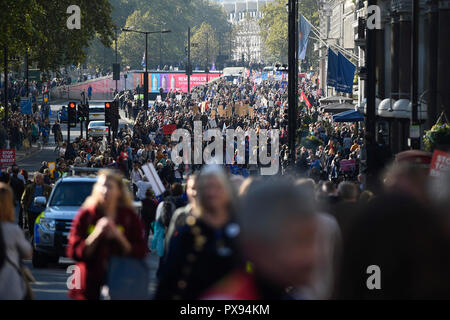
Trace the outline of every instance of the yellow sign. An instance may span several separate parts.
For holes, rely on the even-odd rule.
[[[48,162],[48,166],[51,176],[51,178],[54,178],[54,172],[56,168],[56,163],[54,162]]]

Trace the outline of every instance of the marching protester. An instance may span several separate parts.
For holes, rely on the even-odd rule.
[[[52,190],[51,186],[44,183],[44,176],[41,172],[36,172],[34,176],[33,183],[27,185],[22,196],[21,201],[21,205],[24,212],[26,213],[28,225],[28,232],[31,240],[34,236],[34,225],[35,221],[39,214],[43,211],[43,207],[39,206],[34,203],[34,199],[37,197],[45,197],[46,201],[48,201],[50,194]]]
[[[75,288],[70,291],[70,297],[77,299],[92,299],[96,300],[100,298],[101,287],[105,284],[108,260],[113,256],[129,256],[141,259],[147,254],[148,248],[144,238],[144,229],[134,210],[129,192],[124,184],[121,176],[111,171],[105,170],[99,172],[97,181],[90,196],[86,199],[74,220],[69,237],[67,255],[76,261],[81,273],[81,288]]]
[[[218,167],[206,167],[199,175],[196,182],[197,198],[196,214],[186,219],[186,225],[178,230],[177,234],[172,237],[167,255],[163,262],[160,279],[156,293],[155,299],[197,299],[212,285],[232,269],[235,259],[235,252],[232,241],[233,233],[227,231],[227,226],[230,227],[234,214],[234,192],[225,175]]]
[[[31,289],[28,285],[27,280],[23,278],[23,274],[20,270],[22,267],[22,259],[27,259],[31,258],[32,252],[32,246],[26,239],[23,232],[15,222],[15,207],[13,202],[14,198],[13,190],[9,186],[4,183],[0,183],[0,202],[2,205],[0,212],[0,233],[3,253],[3,262],[0,266],[0,300],[13,300],[32,299],[32,294]]]

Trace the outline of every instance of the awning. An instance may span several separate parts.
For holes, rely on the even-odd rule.
[[[354,122],[363,121],[365,116],[358,111],[354,110],[349,110],[344,112],[343,112],[333,115],[333,121],[336,122]]]
[[[355,110],[355,106],[351,104],[343,103],[333,103],[328,105],[320,107],[319,110],[325,113],[338,113],[350,110]]]
[[[323,105],[334,103],[352,103],[354,99],[342,96],[328,96],[330,97],[323,98],[319,100],[320,104]]]

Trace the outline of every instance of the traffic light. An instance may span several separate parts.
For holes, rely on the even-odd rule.
[[[69,102],[68,107],[68,118],[69,126],[72,127],[76,127],[77,120],[77,116],[76,103],[74,102]]]
[[[112,118],[111,115],[112,103],[110,102],[105,102],[105,125],[110,127]]]

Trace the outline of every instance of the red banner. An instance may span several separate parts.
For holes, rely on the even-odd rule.
[[[163,128],[163,135],[169,135],[173,133],[173,131],[175,131],[177,129],[176,124],[167,124],[169,125],[164,125]]]
[[[450,169],[450,154],[446,152],[438,150],[435,150],[432,158],[430,170],[430,176],[438,177],[443,173],[441,172],[449,171]]]
[[[311,105],[309,101],[303,91],[301,93],[301,97],[303,101],[307,104],[309,110],[311,107]]]
[[[0,149],[0,167],[6,167],[14,165],[16,161],[15,150],[16,149]]]
[[[351,171],[355,170],[356,162],[355,160],[341,160],[339,164],[340,166],[340,170],[343,171]]]

